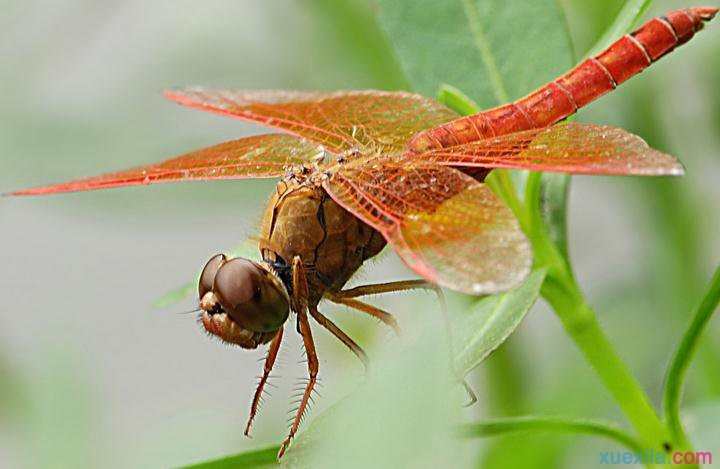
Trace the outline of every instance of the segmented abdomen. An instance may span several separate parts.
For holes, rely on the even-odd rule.
[[[584,61],[562,76],[517,101],[470,116],[460,118],[438,127],[422,132],[414,137],[409,144],[410,151],[421,152],[428,149],[445,147],[518,131],[549,126],[573,114],[580,108],[613,89],[680,45],[691,39],[703,26],[703,22],[713,18],[719,9],[710,7],[697,7],[669,12],[664,16],[651,19],[634,32],[624,36],[601,53]]]

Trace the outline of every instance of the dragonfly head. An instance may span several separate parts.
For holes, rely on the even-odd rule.
[[[198,289],[201,313],[200,320],[207,331],[226,342],[252,349],[271,340],[289,316],[289,299],[287,291],[282,282],[269,265],[240,258],[229,259],[223,254],[218,254],[208,261],[201,274]]]

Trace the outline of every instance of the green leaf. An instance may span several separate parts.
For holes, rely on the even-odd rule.
[[[555,173],[543,173],[541,177],[540,205],[541,217],[551,239],[558,248],[561,254],[566,260],[569,256],[567,242],[567,206],[569,185],[571,180],[571,176],[567,174]]]
[[[378,20],[394,48],[400,63],[409,81],[416,90],[428,96],[433,96],[441,83],[446,83],[461,89],[475,100],[481,107],[486,108],[520,97],[565,71],[571,65],[571,48],[564,17],[555,0],[512,1],[502,0],[450,0],[440,3],[435,0],[399,1],[394,0],[379,0]]]
[[[503,343],[511,333],[515,330],[538,297],[546,273],[544,269],[534,270],[523,284],[516,288],[503,294],[486,297],[478,301],[465,312],[462,318],[457,320],[453,324],[455,365],[460,375],[464,376],[486,358],[489,354]]]
[[[362,469],[371,467],[375,469],[403,467],[465,467],[458,460],[463,444],[456,436],[455,427],[463,396],[458,393],[457,399],[447,399],[455,387],[447,365],[448,352],[447,343],[437,331],[442,326],[441,317],[434,308],[418,308],[418,335],[412,340],[392,341],[376,359],[361,383],[344,378],[342,382],[349,394],[312,419],[296,437],[280,463],[281,467],[321,469],[325,468]],[[231,465],[246,461],[247,453],[192,467],[206,468],[241,467]],[[277,453],[277,448],[268,448],[266,457],[258,460],[264,464]]]
[[[692,321],[685,332],[669,366],[663,398],[665,416],[675,440],[683,441],[686,439],[680,420],[680,403],[682,390],[687,370],[694,355],[703,332],[720,302],[720,265],[719,265],[701,302],[694,312]]]
[[[404,334],[404,340],[387,344],[390,349],[373,359],[370,370],[364,381],[347,387],[352,393],[315,418],[298,436],[282,460],[280,465],[290,468],[333,469],[337,468],[350,469],[414,467],[468,467],[467,462],[462,460],[464,442],[456,436],[455,430],[464,396],[451,378],[448,367],[448,349],[444,334],[438,332],[443,326],[441,316],[432,308],[418,308],[421,332],[417,338]]]
[[[440,85],[437,95],[438,101],[446,106],[462,115],[469,115],[474,114],[480,111],[479,107],[475,102],[456,87],[444,83]]]
[[[168,307],[178,303],[195,292],[197,287],[201,271],[198,271],[194,280],[172,290],[166,293],[152,303],[153,307],[160,309]],[[249,239],[240,244],[225,254],[230,258],[241,257],[253,260],[260,260],[260,256],[257,248],[257,244]]]
[[[378,87],[384,89],[406,89],[408,85],[401,70],[388,46],[387,41],[377,26],[374,15],[372,2],[365,0],[310,0],[303,3],[315,19],[314,29],[317,37],[322,39],[326,48],[336,50],[338,54],[353,57],[342,65],[346,68],[357,69],[355,74],[349,73],[350,76],[356,75],[362,78],[365,73],[374,79],[365,86]],[[332,75],[333,72],[326,71],[322,75]]]
[[[627,0],[613,22],[605,31],[600,38],[585,56],[593,56],[599,53],[634,27],[650,6],[653,0]]]
[[[277,455],[279,448],[276,446],[249,451],[236,455],[221,458],[196,464],[185,466],[185,469],[220,469],[231,468],[235,469],[250,468],[266,468],[278,466]]]
[[[643,445],[624,430],[612,423],[593,420],[547,416],[522,416],[500,419],[490,420],[462,426],[460,433],[464,436],[470,437],[481,436],[494,436],[516,432],[554,432],[588,434],[606,438],[616,441],[634,452],[643,452]]]

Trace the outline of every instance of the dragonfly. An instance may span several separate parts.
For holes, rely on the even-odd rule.
[[[397,329],[397,322],[390,313],[359,299],[374,294],[442,287],[478,296],[509,290],[523,281],[533,265],[530,246],[511,210],[483,183],[488,173],[496,168],[597,175],[677,176],[683,174],[683,166],[673,157],[650,148],[641,138],[617,127],[565,121],[580,108],[609,92],[694,36],[718,12],[717,8],[697,7],[673,11],[653,19],[556,79],[512,103],[464,117],[432,99],[411,93],[369,90],[329,92],[281,91],[242,91],[194,88],[167,91],[165,96],[181,105],[261,124],[282,131],[233,140],[150,165],[47,186],[15,191],[8,195],[27,196],[195,180],[279,178],[261,223],[258,245],[262,260],[255,261],[218,254],[207,262],[198,281],[199,319],[206,331],[224,341],[250,350],[269,343],[261,378],[253,397],[245,432],[248,436],[264,389],[280,349],[284,326],[293,316],[307,354],[308,379],[289,431],[277,456],[282,456],[295,436],[316,385],[319,366],[309,318],[334,335],[366,365],[368,357],[360,346],[317,308],[322,299],[345,305]],[[345,288],[347,282],[365,261],[377,255],[388,243],[407,266],[422,278]]]

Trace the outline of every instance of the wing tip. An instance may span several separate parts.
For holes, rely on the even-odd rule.
[[[685,167],[678,160],[674,166],[670,168],[667,175],[670,176],[677,177],[684,176],[686,173]]]
[[[476,296],[499,294],[506,292],[518,287],[528,278],[532,270],[530,265],[523,270],[518,272],[518,274],[501,282],[497,281],[486,281],[472,284],[470,289],[463,292]]]
[[[437,275],[433,278],[426,277],[419,271],[412,267],[415,271],[432,282],[449,289],[462,293],[475,296],[493,295],[506,292],[518,287],[524,283],[532,272],[533,264],[533,255],[529,240],[523,235],[524,240],[518,248],[522,251],[520,255],[524,260],[518,269],[507,270],[508,275],[503,276],[498,275],[496,279],[478,281],[460,282],[454,282]]]
[[[34,187],[7,192],[0,193],[0,197],[20,197],[39,196],[69,193],[96,189],[92,187],[85,187],[69,186],[65,184],[57,184],[59,185],[54,185]]]
[[[639,175],[678,177],[686,175],[686,170],[681,161],[674,156],[669,154],[653,150],[657,157],[655,161],[658,165],[654,167],[650,164],[646,169],[646,171],[641,171]]]
[[[165,89],[162,93],[165,98],[183,105],[198,105],[196,98],[198,93],[202,93],[210,91],[209,89],[201,86],[178,86]]]
[[[49,189],[46,187],[39,187],[35,188],[22,189],[18,190],[0,193],[0,197],[5,198],[16,197],[44,195],[42,194],[54,193],[43,189]]]
[[[185,93],[189,88],[183,87],[174,87],[163,90],[162,95],[167,99],[182,104],[182,101],[188,99]]]

